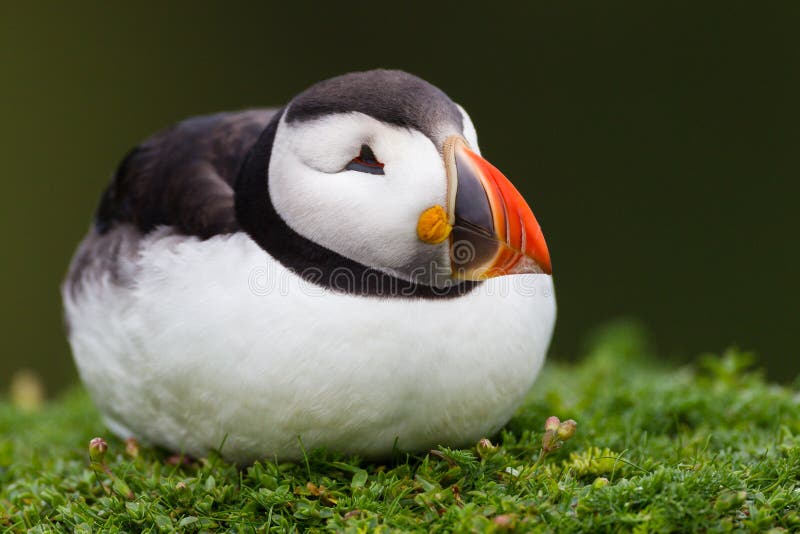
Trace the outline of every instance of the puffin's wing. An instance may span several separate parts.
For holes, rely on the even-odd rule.
[[[204,116],[188,119],[154,135],[133,149],[121,162],[110,184],[103,195],[95,217],[95,229],[101,236],[120,223],[130,223],[144,234],[161,225],[169,226],[181,233],[205,239],[217,234],[239,231],[234,208],[234,183],[239,169],[248,152],[276,110],[261,109]]]

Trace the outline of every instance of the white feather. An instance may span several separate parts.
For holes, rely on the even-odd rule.
[[[554,325],[556,307],[550,275],[517,275],[491,279],[463,298],[432,300],[362,297],[334,293],[302,281],[271,258],[244,233],[221,236],[202,241],[160,230],[147,235],[125,269],[137,274],[131,288],[111,283],[109,273],[87,268],[82,292],[63,294],[71,331],[70,340],[80,375],[113,431],[201,457],[224,442],[223,456],[242,463],[261,458],[298,459],[301,455],[298,437],[308,450],[319,446],[369,457],[388,455],[396,441],[401,450],[423,450],[437,445],[460,446],[472,444],[500,428],[511,416],[540,370]]]
[[[281,122],[273,144],[269,173],[270,198],[278,214],[300,235],[361,264],[376,267],[407,279],[419,274],[419,267],[425,267],[424,274],[436,271],[450,273],[448,244],[432,245],[421,243],[416,234],[417,220],[423,211],[435,205],[444,205],[447,194],[447,176],[442,158],[432,141],[418,131],[389,125],[361,113],[346,113],[326,116],[316,120],[296,124]],[[378,159],[385,163],[384,176],[345,170],[345,166],[358,155],[362,144],[369,145]]]

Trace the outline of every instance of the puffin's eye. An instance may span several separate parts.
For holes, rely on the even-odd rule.
[[[362,145],[358,156],[348,163],[345,168],[347,170],[351,170],[378,175],[384,175],[384,164],[378,161],[370,147],[366,145]]]

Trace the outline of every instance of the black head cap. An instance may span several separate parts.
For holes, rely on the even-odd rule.
[[[422,79],[400,70],[379,70],[349,73],[317,83],[294,98],[290,104],[286,117],[287,122],[300,122],[335,113],[360,112],[387,123],[418,130],[431,139],[437,147],[441,147],[445,137],[453,133],[461,133],[463,127],[461,114],[455,103],[441,90]]]

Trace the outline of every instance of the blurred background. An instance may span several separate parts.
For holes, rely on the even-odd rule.
[[[348,71],[382,67],[404,68],[438,85],[469,111],[479,132],[482,152],[514,181],[531,204],[544,229],[554,263],[560,314],[551,355],[576,357],[588,332],[614,318],[632,317],[648,327],[658,354],[681,361],[734,345],[755,351],[773,379],[792,380],[800,370],[794,342],[799,317],[798,250],[798,143],[800,139],[800,3],[553,2],[495,7],[439,2],[404,12],[399,4],[335,2],[297,7],[197,1],[156,4],[0,2],[0,173],[2,222],[0,392],[17,369],[28,368],[42,376],[50,394],[77,379],[62,329],[59,285],[73,250],[88,227],[99,196],[121,156],[145,136],[181,118],[221,110],[280,105],[313,82]]]

